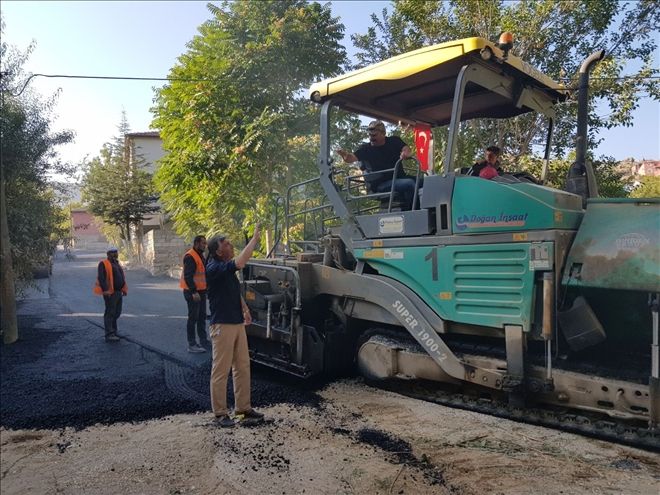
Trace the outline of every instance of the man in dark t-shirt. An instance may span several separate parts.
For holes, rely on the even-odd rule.
[[[483,161],[477,162],[469,169],[466,175],[476,176],[487,179],[491,179],[496,176],[504,174],[504,172],[500,165],[499,158],[501,151],[499,147],[495,146],[489,146],[485,152],[485,158]]]
[[[207,292],[211,311],[210,333],[212,341],[213,354],[210,384],[212,410],[220,427],[232,427],[235,421],[230,417],[227,402],[227,384],[229,372],[233,369],[233,381],[236,417],[252,423],[263,420],[263,414],[257,412],[251,407],[250,378],[250,360],[245,325],[249,325],[252,321],[249,309],[241,295],[240,284],[235,273],[246,265],[259,241],[260,233],[257,224],[252,238],[238,256],[234,258],[234,247],[226,236],[216,236],[208,242],[209,260],[206,269]]]
[[[399,136],[387,136],[384,124],[380,121],[372,121],[368,127],[369,143],[364,143],[353,153],[340,149],[336,151],[346,163],[362,162],[361,168],[370,174],[365,178],[372,192],[389,192],[392,187],[393,169],[399,159],[405,159],[411,157],[411,150]],[[394,181],[394,191],[401,195],[406,209],[412,209],[412,202],[414,195],[415,179],[406,175],[401,165]],[[390,171],[377,174],[372,173],[389,169]]]

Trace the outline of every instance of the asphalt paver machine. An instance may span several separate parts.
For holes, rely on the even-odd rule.
[[[521,174],[507,174],[488,180],[455,172],[467,165],[455,161],[460,123],[477,118],[507,118],[533,112],[547,121],[546,163],[549,158],[556,105],[566,98],[565,88],[507,51],[509,46],[475,37],[427,47],[312,85],[309,97],[320,106],[319,176],[288,188],[283,242],[269,257],[251,261],[243,274],[244,295],[254,318],[248,332],[253,360],[304,377],[322,373],[340,373],[355,368],[372,380],[440,382],[483,398],[502,399],[518,408],[536,406],[588,412],[656,428],[660,418],[660,393],[658,349],[658,294],[660,290],[660,199],[599,199],[593,168],[585,159],[587,86],[590,68],[604,55],[598,51],[582,63],[577,158],[570,171],[566,191],[543,186],[544,176],[537,179]],[[334,108],[400,125],[449,126],[444,161],[436,173],[417,183],[415,208],[406,212],[392,208],[391,193],[371,194],[365,190],[363,177],[344,171],[332,161],[332,112]],[[320,199],[300,198],[299,190],[313,186],[321,190]]]

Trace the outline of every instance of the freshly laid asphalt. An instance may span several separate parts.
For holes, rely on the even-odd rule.
[[[73,258],[57,252],[51,278],[37,281],[38,287],[30,290],[18,304],[19,322],[19,340],[13,344],[0,346],[0,425],[10,428],[81,428],[94,424],[144,420],[179,413],[210,411],[209,382],[211,354],[188,354],[185,327],[186,304],[177,281],[167,277],[153,277],[144,269],[128,269],[129,295],[123,300],[123,313],[118,322],[120,343],[105,343],[102,323],[103,301],[92,293],[98,262],[105,254],[73,250]],[[303,383],[272,370],[252,366],[252,401],[255,408],[282,402],[313,405],[322,402],[311,383]],[[233,400],[230,388],[229,401]]]

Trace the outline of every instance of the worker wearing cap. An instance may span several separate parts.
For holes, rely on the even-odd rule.
[[[378,120],[370,122],[368,129],[369,142],[361,144],[356,151],[352,153],[342,149],[336,151],[346,163],[362,162],[361,168],[370,174],[365,178],[372,193],[390,192],[392,185],[393,172],[391,171],[380,174],[371,174],[383,170],[393,169],[399,159],[405,159],[411,157],[411,150],[399,136],[386,136],[385,124]],[[394,191],[400,195],[403,202],[407,209],[411,209],[415,186],[415,179],[407,175],[400,165],[394,183]]]
[[[123,296],[127,295],[128,288],[126,282],[124,272],[118,261],[118,248],[112,247],[107,250],[107,258],[100,261],[98,265],[96,284],[94,288],[94,293],[103,296],[105,305],[104,320],[105,336],[106,342],[116,342],[120,339],[117,334],[117,321],[121,313]]]

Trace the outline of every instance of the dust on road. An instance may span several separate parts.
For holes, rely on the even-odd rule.
[[[627,447],[424,402],[367,386],[357,378],[328,383],[306,384],[254,366],[253,371],[253,404],[267,414],[268,421],[259,427],[220,429],[211,422],[208,391],[209,365],[203,362],[179,363],[127,339],[113,346],[103,342],[102,330],[83,315],[68,310],[55,298],[25,302],[20,323],[20,341],[0,348],[1,379],[0,388],[0,490],[3,495],[31,493],[98,494],[460,494],[590,494],[595,493],[658,494],[660,483],[660,460],[657,455]],[[181,334],[173,325],[163,325],[156,337],[171,339],[175,347]],[[56,274],[79,267],[72,265],[56,266]]]
[[[467,494],[580,494],[603,493],[654,494],[658,492],[660,469],[658,456],[643,451],[546,429],[430,404],[368,387],[358,380],[344,380],[328,386],[319,393],[323,400],[317,405],[300,406],[283,403],[264,408],[270,421],[259,427],[224,429],[213,426],[209,413],[183,414],[144,422],[94,426],[81,430],[2,430],[2,494],[24,493],[227,494]]]

